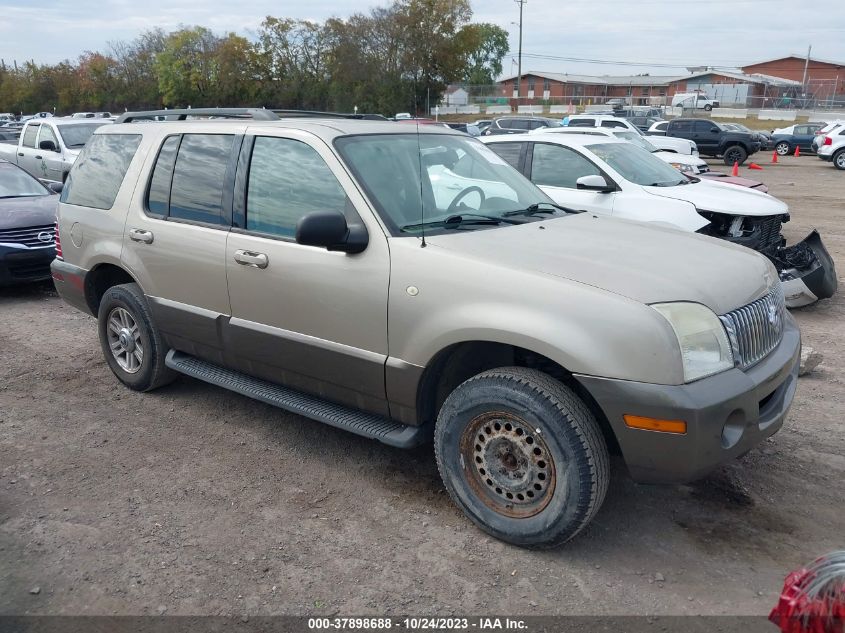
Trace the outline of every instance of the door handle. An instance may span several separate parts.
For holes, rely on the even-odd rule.
[[[244,265],[263,269],[267,267],[269,263],[269,261],[267,254],[243,250],[237,250],[234,254],[234,258],[237,263]]]
[[[133,228],[128,231],[130,240],[137,242],[141,242],[143,243],[150,244],[154,241],[154,236],[152,232],[141,229]]]
[[[42,156],[38,155],[36,155],[35,158],[39,160],[43,159],[42,158]]]
[[[21,152],[20,153],[19,151],[18,156],[22,157],[26,155],[25,154]]]

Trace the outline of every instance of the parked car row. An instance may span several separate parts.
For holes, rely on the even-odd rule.
[[[330,125],[300,117],[281,125],[259,124],[239,119],[115,125],[98,128],[73,167],[61,195],[53,276],[62,299],[96,317],[103,356],[117,379],[133,390],[148,391],[165,385],[181,373],[394,446],[407,447],[431,440],[445,488],[471,521],[497,538],[526,547],[550,547],[572,539],[590,522],[602,504],[610,479],[609,448],[617,449],[636,482],[689,482],[751,449],[780,428],[793,398],[799,365],[800,333],[785,307],[783,270],[759,251],[777,247],[787,205],[758,192],[689,179],[645,149],[604,134],[546,133],[484,136],[484,143],[445,127],[336,119]],[[664,213],[664,221],[625,220],[651,209]]]

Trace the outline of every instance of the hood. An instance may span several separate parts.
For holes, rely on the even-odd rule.
[[[660,149],[669,149],[686,154],[690,154],[695,147],[697,147],[695,143],[687,139],[667,136],[649,136],[647,139],[654,145]]]
[[[52,224],[56,222],[59,195],[45,195],[41,196],[14,198],[0,198],[0,230],[20,228]]]
[[[660,151],[652,153],[654,156],[660,158],[668,163],[674,163],[686,165],[690,165],[696,167],[704,167],[708,164],[703,160],[695,156],[688,154],[681,154],[673,152]]]
[[[779,215],[788,213],[788,206],[783,202],[772,196],[755,190],[709,180],[702,181],[688,185],[669,187],[643,187],[643,190],[653,195],[690,202],[699,210],[716,212],[730,215],[747,216],[764,216]]]
[[[751,250],[716,239],[657,226],[583,213],[520,225],[428,237],[428,244],[489,262],[494,265],[551,275],[599,288],[647,304],[671,301],[691,301],[706,305],[717,314],[723,314],[761,297],[777,279],[774,267],[767,259]]]

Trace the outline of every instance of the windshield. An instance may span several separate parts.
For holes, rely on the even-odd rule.
[[[361,183],[387,225],[395,235],[444,233],[458,229],[473,229],[517,223],[503,220],[509,212],[527,209],[536,204],[548,204],[552,201],[534,185],[483,144],[469,137],[434,134],[385,134],[344,137],[335,141],[338,151]],[[523,220],[541,219],[527,214]],[[454,221],[457,215],[466,222]]]
[[[655,152],[660,151],[642,135],[627,130],[625,131],[614,131],[613,133],[616,137],[634,144],[650,152]]]
[[[49,195],[50,192],[38,181],[20,168],[12,165],[0,166],[0,199],[5,198],[38,196]]]
[[[107,123],[105,122],[92,123],[88,124],[62,125],[57,126],[66,147],[73,149],[78,148],[82,148],[97,128]]]
[[[672,186],[690,183],[689,179],[681,176],[677,170],[642,148],[626,143],[591,144],[586,148],[603,160],[624,178],[633,183],[645,186]]]

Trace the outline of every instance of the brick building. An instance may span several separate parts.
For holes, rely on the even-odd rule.
[[[845,95],[845,61],[839,61],[823,60],[810,57],[808,64],[807,57],[793,54],[785,57],[770,60],[743,67],[742,71],[746,73],[757,73],[791,80],[801,83],[804,79],[805,64],[807,68],[807,92],[816,99],[831,99],[838,95]]]
[[[555,103],[565,103],[570,101],[575,105],[601,104],[610,99],[624,98],[630,105],[660,105],[669,104],[673,95],[683,92],[700,92],[727,105],[754,105],[771,104],[799,89],[801,83],[776,77],[719,71],[709,69],[683,75],[667,76],[642,75],[630,76],[593,76],[529,71],[523,74],[519,92],[520,102],[540,100]],[[517,94],[517,77],[511,76],[498,82],[500,97],[514,99]]]

